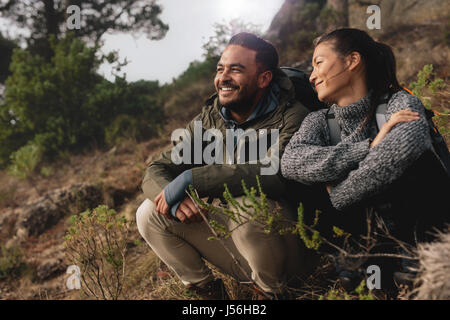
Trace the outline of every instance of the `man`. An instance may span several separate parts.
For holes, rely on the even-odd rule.
[[[253,34],[241,33],[231,38],[218,63],[215,81],[216,94],[207,100],[206,105],[198,116],[188,124],[182,142],[150,164],[146,171],[142,186],[146,199],[137,211],[137,224],[140,233],[152,249],[179,277],[183,283],[205,298],[224,298],[222,281],[214,278],[211,271],[205,264],[205,259],[227,274],[241,281],[249,281],[248,276],[268,295],[275,297],[283,292],[291,280],[306,273],[312,268],[313,260],[297,236],[290,235],[282,236],[274,232],[266,234],[261,226],[253,221],[237,227],[235,221],[210,213],[209,217],[227,226],[230,230],[235,229],[224,242],[240,264],[240,269],[219,241],[207,241],[212,235],[195,205],[185,192],[190,184],[196,189],[200,197],[221,198],[225,182],[235,197],[243,195],[241,179],[249,186],[256,186],[256,175],[260,176],[262,188],[269,198],[278,200],[283,206],[282,213],[285,218],[296,221],[296,210],[282,199],[286,192],[286,185],[278,169],[283,150],[309,111],[300,103],[294,100],[295,92],[292,82],[278,67],[278,54],[271,44]],[[217,160],[213,163],[204,159],[208,147],[202,142],[196,146],[195,139],[202,138],[207,130],[217,133],[216,137],[227,137],[226,146],[222,154],[222,143],[212,157]],[[242,132],[256,132],[254,139],[243,145],[250,148],[250,152],[242,153],[240,149],[233,146],[242,142]],[[252,144],[264,149],[261,138],[275,143],[266,146],[262,156],[260,151],[252,153]],[[177,155],[180,145],[189,147],[183,150],[183,162]]]

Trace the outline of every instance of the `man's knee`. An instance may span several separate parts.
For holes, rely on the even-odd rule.
[[[152,200],[146,199],[145,199],[139,207],[136,212],[136,221],[139,233],[145,238],[145,234],[147,229],[150,223],[151,218],[155,211],[155,205]]]

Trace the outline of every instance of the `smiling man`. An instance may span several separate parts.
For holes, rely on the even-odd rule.
[[[168,150],[148,166],[142,185],[146,199],[137,211],[137,224],[140,233],[152,249],[179,277],[184,284],[194,290],[202,297],[215,299],[226,298],[222,280],[215,279],[211,271],[205,264],[204,259],[215,265],[218,269],[240,281],[249,281],[248,276],[268,295],[276,297],[283,293],[287,285],[297,277],[310,271],[314,261],[313,254],[306,249],[297,236],[289,235],[282,236],[276,233],[266,234],[263,227],[254,222],[248,222],[238,228],[235,222],[209,212],[209,217],[235,231],[224,241],[245,271],[239,269],[220,242],[206,240],[212,235],[193,202],[186,195],[186,190],[190,184],[196,189],[200,197],[221,198],[226,184],[238,201],[242,201],[242,179],[249,186],[256,186],[256,178],[264,164],[257,161],[242,161],[210,163],[191,161],[174,164],[172,150]],[[264,133],[277,131],[277,144],[267,146],[267,152],[258,151],[257,156],[269,157],[281,157],[285,147],[309,111],[295,99],[295,90],[291,81],[278,67],[278,55],[276,49],[269,43],[253,34],[241,33],[233,36],[217,64],[217,71],[214,83],[217,92],[207,100],[202,112],[189,123],[185,132],[194,139],[185,139],[184,144],[194,140],[198,126],[202,138],[204,131],[214,129],[226,136],[226,130],[246,131],[255,130]],[[264,191],[271,199],[275,199],[283,206],[282,213],[285,218],[295,221],[297,213],[285,199],[286,183],[279,172],[269,175],[261,175],[260,179]],[[203,156],[204,144],[199,148],[191,143],[191,157]],[[258,140],[263,138],[264,134],[258,134],[254,140],[247,143],[260,145]],[[276,204],[272,200],[268,203],[272,207]],[[239,152],[234,150],[235,161]]]

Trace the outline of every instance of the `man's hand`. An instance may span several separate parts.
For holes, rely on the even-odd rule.
[[[410,109],[403,109],[393,114],[387,122],[381,127],[379,132],[375,138],[370,145],[371,149],[372,148],[381,142],[383,138],[387,135],[396,124],[403,122],[407,122],[416,121],[420,119],[419,113],[411,111]]]
[[[188,197],[186,197],[180,204],[177,209],[176,214],[177,218],[182,222],[187,224],[197,222],[201,222],[204,220],[203,219],[199,211],[195,206],[195,205],[192,200]]]
[[[160,214],[164,215],[167,218],[171,219],[173,218],[170,214],[170,209],[165,199],[164,190],[162,190],[156,197],[154,201],[156,207],[156,211]]]

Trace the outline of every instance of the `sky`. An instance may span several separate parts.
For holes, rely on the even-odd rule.
[[[161,16],[162,21],[169,25],[169,30],[164,38],[158,41],[151,41],[144,36],[135,38],[129,34],[104,35],[105,46],[101,49],[105,52],[118,49],[120,60],[124,60],[125,56],[130,63],[121,70],[126,73],[127,81],[146,80],[158,80],[162,83],[167,83],[187,69],[189,63],[195,60],[202,60],[203,51],[202,46],[214,33],[214,23],[226,23],[234,19],[239,19],[246,23],[250,23],[260,26],[262,33],[266,31],[270,25],[272,19],[285,0],[158,0],[157,2],[162,5],[163,9]],[[100,73],[110,80],[114,78],[111,74],[111,69],[107,64],[100,66]]]

